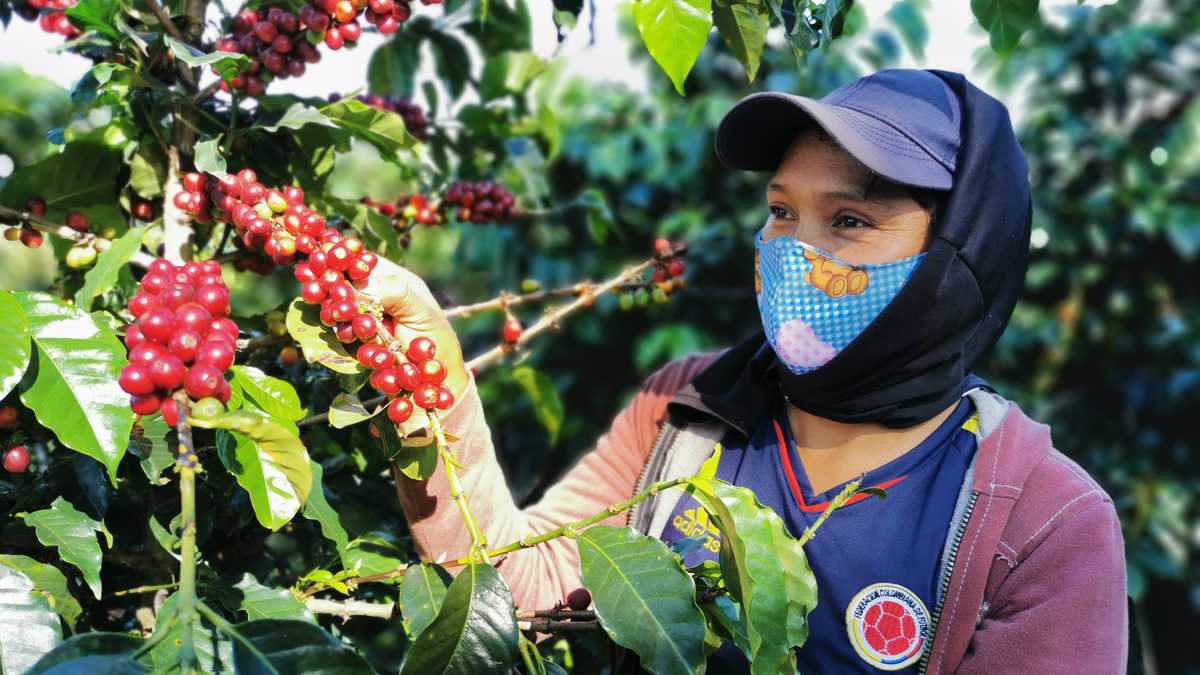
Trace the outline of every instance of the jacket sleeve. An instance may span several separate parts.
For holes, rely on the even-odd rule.
[[[1119,520],[1111,501],[1104,497],[1057,524],[1009,573],[984,611],[967,652],[957,672],[961,675],[1005,673],[1073,674],[1084,673],[1095,675],[1126,673],[1128,625],[1124,549]]]
[[[459,471],[470,507],[491,549],[593,515],[611,504],[631,497],[672,395],[713,359],[708,353],[671,362],[649,377],[627,406],[616,416],[610,428],[578,463],[534,505],[522,510],[516,506],[494,451],[491,437],[473,377],[467,391],[442,420],[445,431],[462,439],[451,443],[452,452],[465,468]],[[427,481],[414,481],[393,470],[401,505],[407,517],[417,549],[423,559],[438,562],[455,560],[466,555],[471,540],[451,497],[443,468],[440,463],[436,473]],[[567,537],[508,554],[498,565],[511,590],[517,607],[532,609],[548,608],[580,584],[577,545]],[[624,525],[627,513],[612,516],[605,524]]]

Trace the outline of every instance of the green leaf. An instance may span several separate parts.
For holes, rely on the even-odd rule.
[[[340,128],[355,137],[370,143],[380,150],[384,157],[394,157],[399,151],[413,148],[419,145],[418,141],[406,131],[403,120],[398,114],[372,107],[355,99],[344,99],[324,107],[320,110]]]
[[[450,93],[453,100],[459,98],[471,76],[470,59],[462,42],[449,33],[437,31],[430,34],[429,38],[433,49],[437,74]]]
[[[290,304],[286,317],[286,324],[290,334],[300,347],[308,363],[318,363],[338,373],[356,374],[363,370],[361,366],[355,358],[348,354],[344,346],[329,329],[319,321],[319,306],[308,304],[297,298]]]
[[[638,653],[642,667],[654,673],[694,674],[704,666],[705,620],[695,601],[695,584],[663,542],[628,529],[596,525],[577,536],[583,585],[592,593],[595,610],[602,626],[615,642]]]
[[[81,0],[65,11],[75,25],[81,26],[85,30],[93,30],[102,34],[118,43],[123,40],[123,35],[114,27],[114,20],[117,14],[118,8],[115,0]]]
[[[436,469],[438,460],[438,451],[435,443],[430,442],[422,445],[400,445],[390,457],[391,460],[404,476],[417,481],[426,480],[432,476]]]
[[[81,606],[69,591],[66,578],[61,571],[51,565],[39,562],[27,556],[17,555],[0,555],[0,566],[6,566],[28,577],[33,585],[33,594],[42,598],[66,621],[68,628],[73,628],[77,619],[82,611]],[[0,664],[5,663],[0,656]],[[6,622],[0,619],[0,624]]]
[[[178,593],[173,593],[166,599],[158,610],[152,639],[166,632],[161,642],[147,653],[144,658],[155,673],[178,672],[179,644],[184,626],[175,620],[178,610]],[[193,646],[201,673],[226,673],[232,671],[233,651],[232,640],[206,621],[198,620],[190,626],[193,633]]]
[[[684,95],[684,81],[704,47],[708,34],[712,27],[711,0],[636,0],[632,9],[635,23],[650,54],[672,81],[678,94]]]
[[[290,521],[301,507],[311,486],[311,462],[300,440],[276,421],[244,411],[239,411],[219,417],[211,428],[225,428],[217,425],[230,423],[228,418],[238,417],[237,426],[247,429],[253,428],[258,440],[241,433],[217,434],[218,454],[222,462],[249,495],[253,509],[259,522],[268,529],[277,530]]]
[[[394,537],[386,532],[374,532],[357,537],[349,543],[345,558],[345,568],[355,571],[359,576],[368,576],[405,568],[408,560],[408,554],[396,545]]]
[[[169,447],[166,441],[166,436],[172,429],[163,421],[161,413],[156,413],[151,416],[141,418],[142,440],[150,446],[148,454],[141,460],[140,464],[149,481],[154,484],[165,484],[168,480],[161,477],[162,472],[174,464],[176,460],[175,455]]]
[[[254,317],[276,309],[284,303],[297,297],[299,293],[299,285],[289,268],[282,267],[265,276],[249,271],[237,272],[232,265],[222,265],[222,276],[230,292],[230,305],[235,316],[242,317]]]
[[[240,581],[233,586],[242,592],[242,598],[239,609],[246,612],[248,622],[266,619],[287,619],[317,623],[314,614],[287,589],[267,587],[258,582],[252,574],[245,573]]]
[[[148,526],[152,535],[158,544],[169,554],[177,558],[180,558],[176,552],[179,548],[180,544],[180,539],[177,533],[173,531],[169,531],[161,525],[153,513],[148,519]]]
[[[164,35],[163,40],[173,54],[180,60],[190,66],[197,67],[212,66],[223,79],[228,81],[244,70],[250,67],[251,61],[248,56],[239,52],[229,52],[215,51],[208,53],[199,50],[168,35]]]
[[[313,675],[373,673],[371,666],[349,646],[314,624],[302,621],[272,619],[246,622],[236,625],[236,631],[254,645],[256,652],[250,650],[238,640],[234,642],[234,663],[238,673],[285,673],[289,675]]]
[[[601,245],[606,242],[610,232],[616,231],[616,226],[612,211],[603,192],[598,189],[592,188],[582,192],[577,201],[586,211],[588,231],[594,242]]]
[[[512,378],[520,384],[532,401],[535,413],[539,420],[549,433],[551,445],[555,443],[561,430],[564,414],[564,408],[552,381],[547,375],[529,366],[520,366],[513,368],[511,374]]]
[[[299,396],[291,384],[283,380],[267,375],[257,368],[250,366],[234,365],[231,370],[235,381],[242,390],[255,404],[270,416],[293,421],[303,419],[305,412],[300,403]]]
[[[24,556],[0,556],[0,628],[0,673],[23,673],[63,640],[60,621],[51,604],[53,595],[43,594],[34,578],[24,570],[38,567],[58,571]],[[71,597],[66,591],[66,581],[59,572],[60,591]],[[73,606],[77,617],[80,608],[77,603]],[[17,564],[12,564],[9,559],[16,559]]]
[[[374,412],[368,411],[358,397],[353,394],[342,393],[337,395],[331,403],[328,412],[330,426],[337,428],[344,428],[361,422],[370,419],[384,410],[385,406],[378,406]]]
[[[220,154],[219,137],[197,142],[194,147],[195,153],[194,163],[197,171],[209,173],[219,178],[226,178],[227,174],[227,165],[224,157]]]
[[[144,644],[144,640],[127,634],[107,632],[89,632],[68,639],[40,659],[23,675],[42,675],[50,673],[57,675],[120,675],[146,672],[145,668],[131,658],[132,653]]]
[[[69,207],[115,202],[118,191],[117,179],[120,174],[120,156],[116,151],[95,143],[79,142],[66,145],[61,152],[14,172],[0,190],[0,203],[20,209],[28,199],[37,196],[46,201],[49,215],[64,215]]]
[[[142,148],[129,159],[130,174],[129,185],[138,195],[146,199],[152,199],[160,196],[164,193],[162,187],[165,182],[167,175],[166,167],[159,156],[151,156],[146,149]]]
[[[720,0],[712,0],[712,15],[714,23],[722,39],[738,60],[742,63],[748,79],[751,83],[756,77],[770,20],[770,14],[762,0],[750,0],[746,2],[729,2],[725,4]]]
[[[125,265],[137,254],[141,247],[144,228],[138,227],[128,230],[107,249],[100,253],[94,265],[85,275],[84,282],[75,295],[75,305],[84,311],[90,311],[95,297],[101,295],[113,287],[116,282],[120,269]]]
[[[304,517],[318,522],[323,535],[335,544],[345,566],[346,554],[349,545],[347,532],[342,525],[338,514],[329,503],[326,498],[323,483],[323,466],[319,463],[311,460],[310,465],[313,478],[309,494],[302,513]]]
[[[34,528],[38,539],[43,545],[57,548],[62,560],[80,569],[87,584],[97,599],[101,598],[101,582],[99,574],[101,565],[101,550],[95,534],[103,530],[102,524],[79,511],[69,502],[59,495],[52,503],[50,508],[25,514],[24,520],[27,525]]]
[[[371,93],[382,96],[411,97],[415,89],[415,78],[420,60],[419,50],[422,41],[420,36],[413,28],[419,17],[415,17],[389,40],[375,50],[370,59],[367,71],[368,86]]]
[[[971,9],[977,20],[989,33],[991,46],[994,51],[1001,54],[1009,52],[1016,46],[1022,33],[1033,26],[1037,19],[1039,0],[971,0]]]
[[[106,466],[111,480],[116,486],[116,469],[128,445],[134,415],[129,406],[129,395],[119,388],[117,381],[121,368],[127,364],[126,350],[109,328],[96,321],[94,317],[47,294],[22,292],[12,294],[21,304],[28,319],[37,355],[36,366],[27,373],[21,385],[21,401],[35,413],[39,423],[53,431],[63,445],[94,458]]]
[[[254,125],[268,132],[276,132],[282,129],[296,130],[306,125],[312,124],[320,126],[337,127],[331,120],[315,108],[300,102],[296,102],[291,105],[277,121],[269,125]]]
[[[436,617],[415,639],[406,654],[400,670],[401,675],[437,673],[471,675],[478,673],[507,672],[515,661],[519,634],[511,594],[497,570],[488,564],[473,564],[466,567],[451,584]]]
[[[741,619],[746,639],[738,644],[749,660],[754,673],[792,673],[796,669],[794,647],[803,646],[808,634],[808,615],[817,603],[816,581],[799,541],[791,536],[779,515],[760,503],[752,491],[717,480],[693,477],[688,490],[706,509],[721,530],[721,565],[723,578],[731,596],[742,608]]]
[[[11,292],[2,292],[0,296],[0,316],[4,316],[4,321],[0,321],[0,344],[3,348],[0,352],[0,398],[4,398],[21,379],[29,364],[32,354],[32,346],[29,322],[21,304]]]
[[[431,624],[441,608],[451,579],[444,569],[432,563],[423,563],[409,566],[404,572],[404,581],[399,599],[400,608],[410,639],[415,639]]]

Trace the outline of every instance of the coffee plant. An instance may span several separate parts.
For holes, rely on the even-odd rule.
[[[64,103],[71,116],[48,134],[53,152],[29,152],[0,187],[0,229],[23,258],[57,271],[35,290],[0,290],[0,452],[0,624],[23,629],[0,631],[0,672],[388,672],[417,673],[560,672],[611,642],[636,654],[641,668],[656,673],[695,673],[726,639],[744,651],[755,673],[791,672],[817,592],[802,549],[816,527],[796,539],[749,491],[715,480],[711,461],[696,476],[655,484],[591,516],[512,541],[488,541],[470,506],[454,436],[441,422],[463,390],[449,346],[400,324],[384,308],[408,269],[425,278],[470,354],[463,366],[479,385],[497,433],[529,436],[513,407],[524,405],[551,441],[578,432],[551,380],[533,361],[571,321],[600,336],[597,317],[618,309],[648,316],[687,291],[692,257],[719,254],[712,240],[688,243],[676,219],[660,228],[637,215],[650,201],[631,187],[627,204],[610,205],[603,192],[553,174],[551,158],[580,159],[583,145],[560,133],[560,104],[541,87],[558,79],[557,65],[531,52],[529,9],[522,0],[256,2],[226,10],[198,0],[0,2],[0,22],[16,15],[64,37],[63,47],[92,61]],[[751,81],[761,65],[767,29],[783,30],[792,55],[820,62],[833,41],[862,23],[847,2],[644,0],[633,5],[633,21],[650,54],[680,92],[713,27]],[[681,566],[692,539],[672,549],[621,524],[630,508],[664,490],[687,491],[702,503],[723,533],[720,565]],[[448,482],[471,545],[435,561],[417,557],[391,482],[427,480],[438,472]],[[551,607],[517,607],[500,571],[506,555],[566,536],[578,544],[583,584]],[[350,90],[317,99],[274,93],[272,81],[300,77],[329,50],[354,48],[364,30],[391,37],[369,56],[366,92]],[[579,250],[576,267],[532,264],[513,268],[520,249]],[[1014,16],[978,16],[994,34],[1020,35]],[[554,2],[559,30],[570,30],[582,3]],[[716,80],[711,71],[691,81],[700,88]]]

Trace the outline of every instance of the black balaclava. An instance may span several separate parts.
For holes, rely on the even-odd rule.
[[[890,427],[907,427],[932,418],[962,396],[971,369],[1003,332],[1023,287],[1027,264],[1032,207],[1027,165],[1005,106],[957,73],[931,69],[958,95],[962,112],[962,137],[951,188],[933,226],[933,237],[927,255],[898,294],[872,323],[827,364],[801,376],[776,363],[781,388],[791,404],[816,415],[840,422],[878,422]]]

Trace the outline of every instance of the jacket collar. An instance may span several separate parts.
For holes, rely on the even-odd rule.
[[[684,424],[718,419],[747,438],[771,413],[772,405],[783,395],[776,370],[779,363],[763,332],[759,331],[723,352],[675,394],[668,404],[668,411],[674,421]],[[987,382],[972,373],[964,386],[964,395],[971,395],[980,416],[980,441],[997,428],[1008,412],[1008,401],[997,395]]]
[[[712,418],[718,419],[748,438],[758,426],[770,413],[771,406],[781,394],[774,369],[778,362],[763,332],[760,331],[723,352],[691,381],[677,392],[668,405],[668,411],[674,420],[689,423]]]

